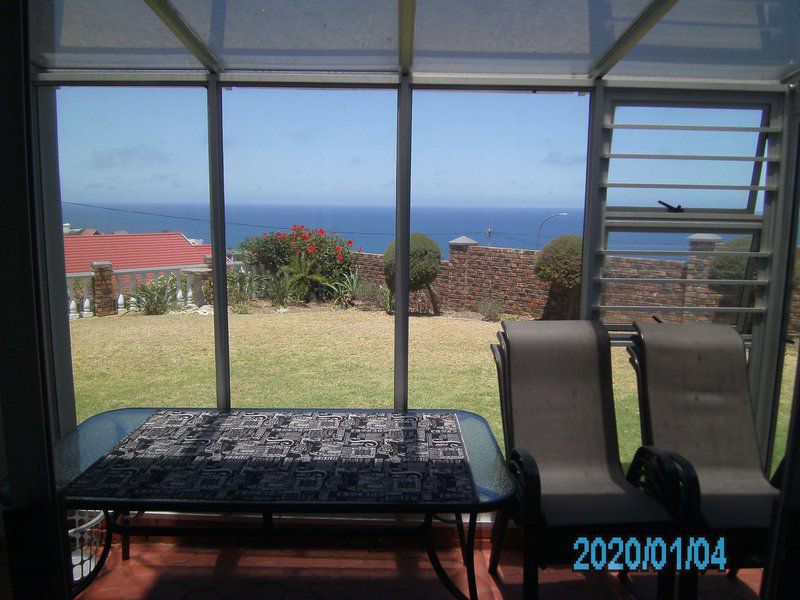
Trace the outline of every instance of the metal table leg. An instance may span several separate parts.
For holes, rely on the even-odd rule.
[[[462,552],[462,559],[465,565],[467,560],[467,545],[463,522],[461,513],[455,513],[455,520],[457,527],[459,537],[459,541]]]
[[[426,514],[424,525],[426,548],[430,561],[437,575],[453,596],[461,600],[474,600],[478,598],[474,561],[474,547],[477,518],[477,513],[470,513],[469,523],[465,542],[462,546],[462,556],[467,572],[469,592],[469,597],[464,594],[455,584],[442,566],[437,555],[433,539],[432,524],[432,514]],[[457,523],[464,532],[460,514],[456,516]]]

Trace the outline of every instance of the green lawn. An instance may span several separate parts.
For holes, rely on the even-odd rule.
[[[293,307],[288,313],[230,315],[231,387],[233,407],[334,407],[392,407],[393,318],[381,312]],[[79,422],[99,412],[116,408],[140,406],[207,407],[215,406],[213,317],[194,314],[151,316],[130,313],[125,315],[72,321],[71,326],[74,379]],[[496,376],[490,348],[500,324],[446,317],[414,317],[410,318],[409,399],[410,408],[455,408],[483,414],[503,445]],[[623,348],[613,348],[612,357],[621,460],[627,464],[640,442],[636,379]],[[796,348],[791,346],[786,360],[775,454],[783,455],[797,354]]]

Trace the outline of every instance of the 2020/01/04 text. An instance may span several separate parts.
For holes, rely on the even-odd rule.
[[[695,570],[702,571],[712,568],[723,572],[726,567],[725,544],[724,536],[710,541],[704,537],[680,537],[665,540],[662,536],[647,537],[641,540],[635,537],[624,538],[617,536],[608,538],[598,537],[590,538],[582,536],[574,540],[573,549],[578,555],[573,564],[574,571],[604,570],[616,571],[625,569],[630,570],[661,570],[669,565],[678,570]]]

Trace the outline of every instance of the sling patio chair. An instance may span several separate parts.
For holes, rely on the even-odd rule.
[[[741,336],[730,325],[712,324],[678,324],[635,322],[634,346],[628,349],[637,374],[643,444],[655,444],[668,451],[678,453],[691,463],[699,484],[699,502],[691,524],[697,535],[712,537],[724,536],[727,559],[732,577],[740,567],[766,565],[768,558],[769,533],[779,492],[776,479],[770,482],[761,467],[749,390],[745,349]]]
[[[571,564],[577,557],[573,548],[578,536],[663,536],[667,539],[676,534],[685,501],[680,470],[668,455],[653,447],[639,447],[626,478],[619,459],[612,387],[609,334],[601,323],[589,321],[531,321],[503,323],[498,343],[491,347],[497,366],[508,462],[519,489],[514,503],[497,514],[493,533],[489,572],[496,576],[507,523],[512,517],[524,534],[524,555],[523,591],[526,598],[538,596],[538,568],[551,564]],[[658,575],[659,598],[673,597],[674,571],[668,567]]]

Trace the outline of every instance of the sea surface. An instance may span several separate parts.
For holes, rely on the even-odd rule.
[[[468,236],[483,245],[515,248],[536,249],[562,233],[581,234],[583,226],[583,209],[571,207],[494,207],[490,205],[481,207],[411,206],[411,230],[429,235],[440,244],[444,258],[448,257],[449,241],[461,236]],[[319,227],[354,241],[353,248],[361,248],[365,252],[382,253],[394,237],[395,211],[393,206],[368,206],[288,204],[231,204],[226,207],[226,246],[234,250],[245,238],[278,231],[288,231],[294,223],[315,229]],[[144,204],[95,204],[63,202],[61,218],[73,228],[93,228],[104,233],[123,231],[131,233],[178,231],[190,238],[198,238],[211,243],[209,208],[207,204],[172,203]],[[609,247],[649,250],[688,250],[688,233],[619,233],[609,239]],[[565,211],[563,216],[547,217]]]

